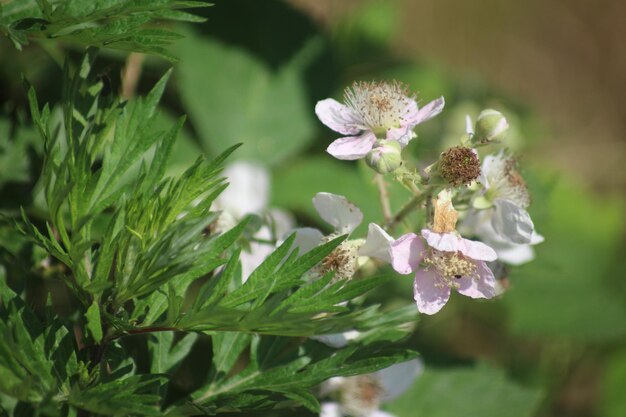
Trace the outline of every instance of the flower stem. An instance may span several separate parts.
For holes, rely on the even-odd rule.
[[[386,231],[391,231],[400,223],[404,220],[406,216],[410,214],[413,210],[419,206],[426,200],[431,193],[431,189],[427,189],[421,192],[416,192],[416,195],[397,212],[390,220],[386,222],[385,227]]]
[[[389,196],[385,181],[381,174],[375,174],[374,180],[376,183],[378,190],[384,218],[385,223],[389,223],[392,219],[392,214],[389,200]]]

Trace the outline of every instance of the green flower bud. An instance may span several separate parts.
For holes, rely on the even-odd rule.
[[[485,143],[503,139],[509,127],[507,120],[502,113],[492,109],[486,109],[481,112],[476,120],[475,129],[475,133],[473,139],[476,143]]]
[[[370,167],[380,174],[386,174],[394,171],[401,166],[402,162],[401,153],[401,146],[397,141],[387,140],[378,140],[371,151],[366,155],[365,160],[369,167]]]

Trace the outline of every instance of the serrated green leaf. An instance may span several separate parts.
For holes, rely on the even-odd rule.
[[[88,309],[85,315],[87,322],[87,329],[96,342],[96,343],[100,343],[103,337],[102,322],[101,324],[100,306],[95,300]]]

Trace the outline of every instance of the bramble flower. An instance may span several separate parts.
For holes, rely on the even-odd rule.
[[[393,417],[393,415],[380,410],[380,404],[393,400],[408,390],[415,380],[423,371],[423,364],[419,359],[409,361],[393,365],[373,373],[348,377],[333,377],[323,383],[321,387],[321,394],[333,396],[337,401],[329,402],[321,402],[321,408],[320,417],[341,417],[349,415],[355,417]]]
[[[270,179],[269,174],[263,166],[250,162],[238,161],[227,166],[224,171],[224,175],[228,179],[229,185],[215,201],[213,209],[221,211],[216,223],[215,228],[218,233],[222,233],[232,228],[247,215],[253,214],[258,215],[264,215],[275,230],[268,225],[261,226],[254,236],[255,240],[266,241],[272,240],[276,236],[280,236],[293,227],[293,220],[287,212],[276,208],[267,208],[269,197]],[[273,244],[250,241],[246,247],[242,248],[240,259],[242,270],[242,279],[244,283],[251,273],[272,253],[275,248]]]
[[[533,241],[534,225],[526,209],[530,203],[530,196],[524,180],[517,170],[515,160],[501,152],[496,155],[490,155],[484,158],[480,180],[484,190],[482,195],[474,200],[473,204],[475,208],[488,210],[488,214],[493,228],[497,235],[508,242],[516,244],[529,244]]]
[[[337,159],[348,160],[360,159],[366,156],[368,152],[372,150],[377,139],[383,139],[397,141],[403,148],[415,136],[412,130],[415,126],[436,116],[442,111],[444,104],[443,96],[419,108],[414,98],[403,84],[396,82],[355,82],[351,87],[344,89],[344,105],[333,99],[326,99],[318,102],[315,109],[316,114],[322,123],[335,131],[348,136],[335,140],[326,150]]]
[[[520,265],[533,260],[535,256],[534,250],[531,246],[544,242],[544,237],[533,231],[530,243],[526,244],[518,244],[510,242],[510,240],[503,238],[496,232],[491,223],[491,212],[487,210],[475,211],[464,219],[462,225],[462,230],[469,234],[477,236],[481,241],[485,243],[496,251],[498,257],[498,261],[512,265]]]
[[[313,199],[313,204],[321,218],[334,227],[334,232],[327,236],[315,228],[299,228],[294,230],[296,234],[295,246],[299,248],[301,254],[306,252],[323,243],[327,242],[340,235],[349,234],[360,225],[363,219],[363,215],[359,208],[342,196],[330,193],[320,192]],[[373,257],[390,262],[388,250],[390,243],[393,239],[378,225],[370,222],[367,239],[345,240],[318,265],[316,272],[321,275],[334,270],[336,279],[345,279],[353,276],[359,265],[359,257]]]
[[[420,237],[413,233],[404,235],[392,243],[390,251],[393,269],[402,274],[415,273],[414,286],[414,296],[419,312],[431,315],[437,313],[447,302],[453,289],[463,295],[473,298],[492,298],[497,294],[495,277],[485,262],[497,260],[496,252],[484,243],[462,238],[456,231],[457,212],[452,206],[450,190],[443,190],[434,201],[435,211],[432,229],[422,229]]]

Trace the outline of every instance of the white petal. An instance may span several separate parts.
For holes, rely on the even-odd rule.
[[[272,225],[276,236],[283,236],[291,230],[292,230],[296,222],[290,212],[277,208],[272,208],[268,210],[267,214]]]
[[[413,233],[409,233],[402,236],[391,244],[390,254],[393,268],[400,274],[408,274],[417,269],[424,256],[424,245],[422,242],[421,238]]]
[[[461,240],[456,234],[452,233],[435,233],[428,229],[422,229],[421,234],[426,240],[429,246],[441,251],[450,252],[458,252]]]
[[[533,235],[532,235],[530,244],[533,245],[541,243],[545,240],[544,236],[541,235],[535,232],[533,232]]]
[[[466,125],[466,133],[471,136],[472,135],[474,134],[473,125],[473,123],[471,117],[468,115],[466,115],[466,121],[465,119]]]
[[[414,359],[406,362],[399,363],[375,372],[373,375],[379,382],[384,390],[384,393],[381,399],[385,402],[390,401],[398,397],[408,390],[415,380],[423,371],[424,367],[422,361],[418,359]]]
[[[312,339],[319,341],[329,346],[334,348],[338,348],[345,347],[349,341],[356,339],[361,333],[355,330],[339,333],[332,334],[311,336],[311,340]]]
[[[375,135],[371,132],[367,132],[359,136],[351,136],[337,139],[330,144],[327,148],[327,152],[336,158],[342,160],[354,160],[364,158],[370,150],[371,151],[376,140]]]
[[[367,417],[396,417],[396,416],[390,413],[380,410],[374,410],[374,411],[367,415]]]
[[[323,241],[324,236],[318,229],[312,228],[297,228],[292,231],[292,233],[296,233],[294,244],[299,250],[299,256],[313,249],[319,245]]]
[[[250,162],[238,161],[229,165],[225,168],[224,173],[229,183],[228,187],[219,196],[216,201],[218,207],[229,212],[235,217],[240,218],[247,214],[258,213],[265,209],[268,203],[269,196],[270,180],[268,171],[262,165]]]
[[[450,295],[450,288],[444,285],[436,285],[440,280],[439,276],[434,271],[418,270],[415,275],[414,288],[414,299],[417,305],[418,311],[425,314],[432,315],[438,312],[448,302]]]
[[[468,257],[475,260],[486,261],[495,261],[497,257],[496,251],[489,246],[484,243],[476,241],[465,239],[461,239],[459,245],[459,251]]]
[[[322,192],[317,194],[313,199],[313,204],[322,219],[334,227],[337,232],[341,234],[349,234],[360,224],[363,219],[363,215],[360,209],[355,205],[342,196],[330,193]]]
[[[321,122],[333,130],[340,133],[350,135],[356,134],[361,130],[358,126],[362,123],[356,114],[348,107],[340,103],[333,99],[326,99],[318,102],[315,107],[315,112]]]
[[[249,251],[247,250],[242,251],[240,255],[240,259],[242,270],[242,282],[245,283],[253,271],[273,252],[275,248],[274,245],[255,242],[250,242],[250,246]]]
[[[341,413],[339,404],[334,402],[324,402],[326,403],[321,403],[320,408],[320,417],[342,417],[342,413]]]
[[[497,294],[495,277],[485,262],[480,261],[476,263],[479,279],[467,277],[463,277],[457,280],[460,286],[457,291],[461,294],[473,298],[492,298]]]
[[[531,261],[535,258],[535,254],[533,249],[530,245],[526,245],[508,244],[508,246],[499,248],[495,248],[497,252],[499,261],[512,265],[521,265]]]
[[[381,227],[374,223],[370,223],[368,227],[368,233],[366,241],[359,250],[358,254],[361,256],[366,256],[373,257],[386,262],[391,263],[390,246],[394,239],[385,231]]]
[[[504,199],[497,199],[494,203],[494,214],[491,220],[495,231],[502,237],[513,243],[522,244],[527,244],[531,242],[534,229],[534,225],[528,212],[511,201]]]

